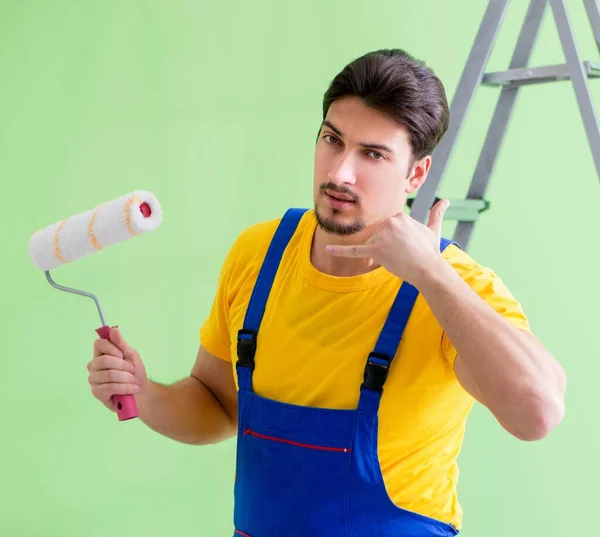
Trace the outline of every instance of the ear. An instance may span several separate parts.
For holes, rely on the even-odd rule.
[[[431,156],[427,155],[412,165],[413,167],[411,172],[407,179],[406,193],[410,194],[419,189],[425,181],[431,165]]]

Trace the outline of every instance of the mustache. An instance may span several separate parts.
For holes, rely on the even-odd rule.
[[[320,192],[323,193],[327,190],[347,195],[351,197],[354,202],[360,202],[360,197],[356,194],[346,187],[341,187],[332,182],[328,182],[320,185]]]

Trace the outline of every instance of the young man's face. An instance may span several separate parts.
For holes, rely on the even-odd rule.
[[[321,129],[316,147],[314,170],[314,199],[316,215],[320,225],[327,232],[339,235],[350,235],[367,229],[402,211],[405,205],[407,196],[418,189],[425,180],[430,164],[430,156],[413,163],[409,132],[389,117],[367,106],[357,97],[343,97],[331,105]]]

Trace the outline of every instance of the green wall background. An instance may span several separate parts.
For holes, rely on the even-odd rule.
[[[138,188],[153,191],[164,206],[165,222],[156,233],[125,243],[56,271],[57,282],[98,293],[110,324],[119,324],[128,340],[139,350],[153,379],[172,382],[188,373],[197,351],[199,326],[208,312],[221,262],[239,230],[253,222],[277,216],[289,206],[310,204],[314,136],[320,120],[321,97],[333,75],[355,56],[379,47],[403,47],[427,61],[440,75],[451,99],[487,3],[468,0],[373,1],[221,2],[107,0],[80,2],[0,1],[0,6],[0,176],[4,206],[0,216],[2,252],[2,355],[0,373],[2,435],[0,463],[0,535],[11,536],[105,537],[115,535],[231,535],[234,441],[201,449],[182,445],[155,434],[138,421],[120,423],[89,394],[86,369],[99,320],[92,301],[53,290],[27,257],[27,241],[35,230]],[[464,535],[493,537],[542,535],[549,537],[588,534],[596,526],[600,440],[597,397],[600,362],[597,340],[599,291],[597,245],[599,186],[571,84],[567,82],[527,88],[520,96],[488,196],[493,205],[476,229],[469,253],[498,272],[522,302],[538,335],[563,363],[569,376],[566,417],[561,427],[541,443],[522,443],[503,432],[486,410],[478,406],[472,414],[461,460],[460,498],[465,510]],[[464,197],[498,92],[488,88],[478,92],[440,193],[451,198]],[[528,2],[514,2],[506,17],[488,70],[506,68]],[[550,64],[565,61],[549,9],[531,63]],[[581,1],[566,2],[584,57],[598,59]],[[600,83],[591,82],[595,98],[600,98]]]

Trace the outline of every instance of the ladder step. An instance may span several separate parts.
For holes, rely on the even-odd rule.
[[[517,68],[503,71],[488,73],[483,76],[482,85],[489,86],[525,85],[552,82],[571,79],[567,63],[553,65],[534,67]],[[600,77],[600,63],[587,61],[582,61],[584,72],[588,78],[595,78]]]
[[[478,218],[480,213],[488,209],[490,205],[489,201],[481,199],[450,199],[450,205],[445,214],[444,220],[452,220],[466,222],[476,221]],[[407,198],[407,204],[410,209],[414,200],[414,198]],[[442,198],[436,197],[432,205],[434,205]]]

